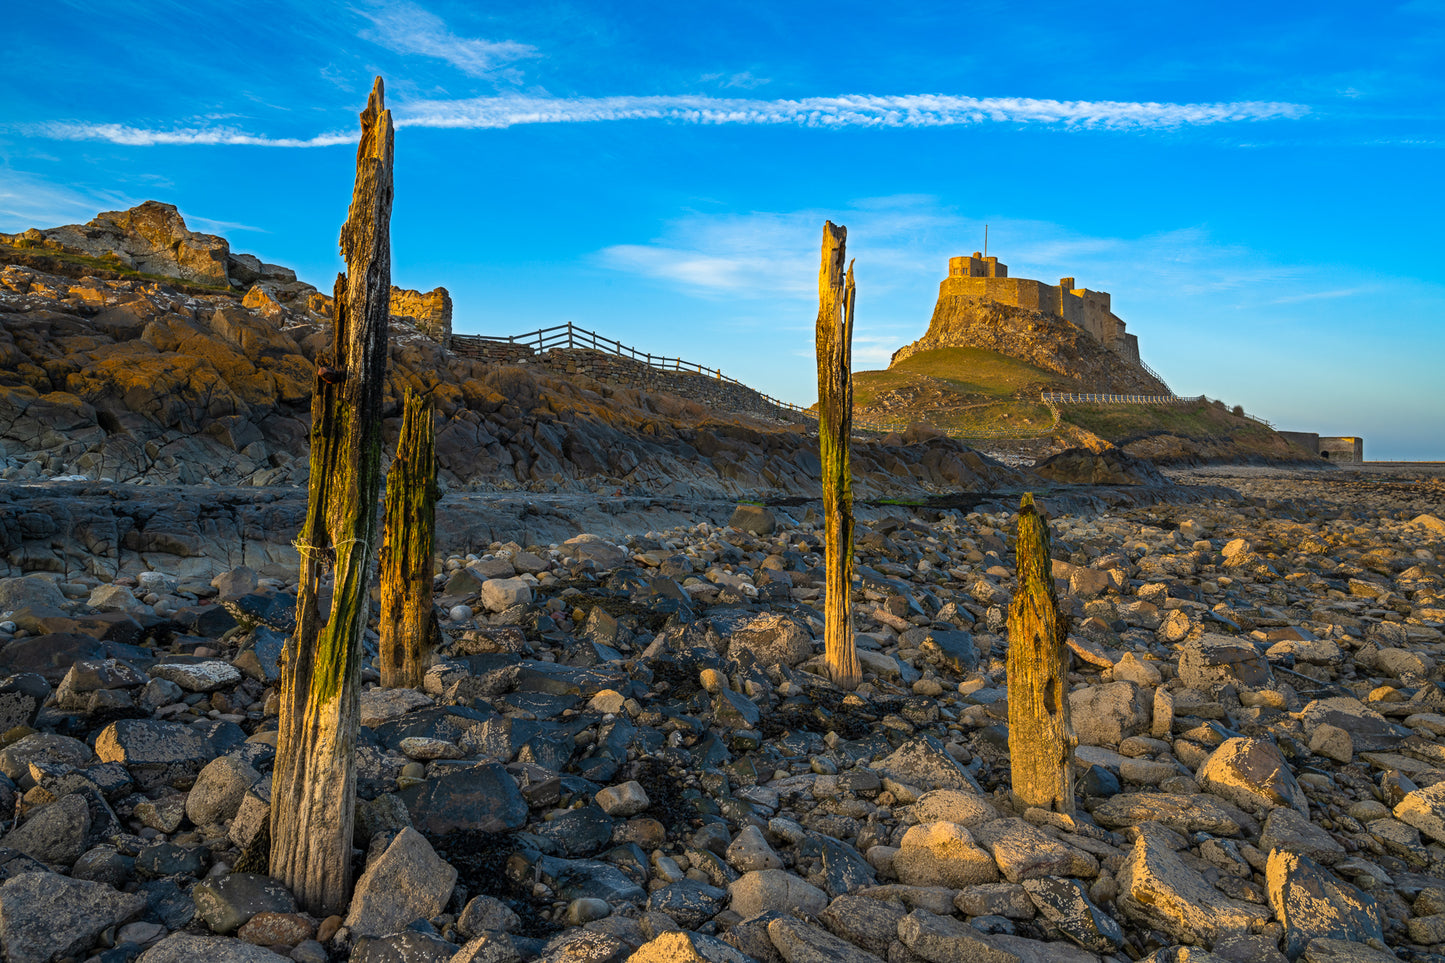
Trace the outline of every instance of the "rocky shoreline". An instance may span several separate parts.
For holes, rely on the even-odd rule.
[[[821,542],[808,504],[761,506],[636,499],[597,532],[575,534],[614,507],[515,494],[449,527],[436,581],[445,645],[422,691],[368,688],[362,697],[355,897],[346,916],[311,919],[263,871],[278,657],[290,623],[295,574],[279,554],[256,567],[174,564],[173,569],[94,565],[0,579],[0,813],[13,814],[0,841],[0,937],[9,963],[169,961],[204,955],[217,963],[569,961],[1127,961],[1434,961],[1445,947],[1445,578],[1445,510],[1439,469],[1342,472],[1218,468],[1175,475],[1175,500],[1082,493],[1052,502],[1056,577],[1072,619],[1070,684],[1081,810],[1076,819],[1017,807],[1009,800],[1003,622],[1012,587],[1011,512],[1004,501],[952,508],[876,505],[860,511],[856,604],[865,686],[844,694],[821,675]],[[260,528],[287,530],[296,507],[253,488],[246,511],[273,512]],[[68,515],[44,538],[106,549]],[[8,532],[18,529],[37,503],[10,490]],[[540,538],[502,539],[513,523]]]
[[[240,565],[266,576],[294,576],[299,560],[292,543],[306,513],[306,490],[296,486],[253,487],[118,485],[77,480],[0,484],[0,578],[44,571],[64,581],[77,578],[88,588],[119,576],[158,570],[177,577],[208,578]],[[475,546],[499,542],[548,545],[584,533],[612,537],[703,522],[725,524],[737,505],[736,499],[712,495],[664,496],[591,485],[592,490],[565,493],[506,490],[456,492],[443,497],[438,504],[437,552],[465,554]],[[1125,486],[1072,485],[1052,487],[1048,502],[1060,511],[1104,510],[1113,507],[1177,504],[1234,494],[1226,485],[1174,485],[1159,477],[1157,484]],[[1019,487],[897,499],[859,500],[856,513],[865,522],[892,513],[932,519],[939,511],[1007,509],[1024,489]],[[813,496],[773,497],[771,505],[800,518],[821,509],[821,500]]]

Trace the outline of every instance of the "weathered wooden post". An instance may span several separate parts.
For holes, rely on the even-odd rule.
[[[1064,646],[1067,625],[1060,612],[1053,582],[1049,532],[1046,520],[1035,507],[1032,494],[1025,493],[1020,504],[1016,547],[1017,587],[1008,611],[1008,647],[1007,654],[1009,750],[1013,794],[1024,804],[1074,814],[1073,777],[1074,737],[1069,715],[1066,656]]]
[[[339,239],[348,270],[336,280],[334,334],[330,355],[319,356],[312,406],[308,514],[298,541],[301,558],[296,631],[285,649],[281,680],[280,715],[272,794],[270,872],[293,892],[302,908],[319,917],[343,911],[349,898],[355,785],[354,753],[358,722],[358,697],[362,635],[367,623],[370,573],[375,546],[390,289],[389,221],[393,197],[393,129],[379,76],[362,115],[353,200]],[[329,617],[323,618],[319,596],[323,573],[335,571]]]
[[[816,326],[816,349],[819,401],[819,428],[825,544],[825,655],[834,682],[845,689],[855,689],[861,679],[861,668],[855,647],[850,593],[853,569],[853,525],[850,462],[850,442],[852,418],[851,351],[855,289],[851,263],[845,271],[846,228],[824,222],[819,287],[820,307]]]
[[[436,489],[435,432],[431,399],[408,388],[403,401],[403,418],[396,456],[387,474],[381,572],[381,592],[379,625],[381,686],[421,688],[428,668],[437,629],[433,603],[432,578]]]

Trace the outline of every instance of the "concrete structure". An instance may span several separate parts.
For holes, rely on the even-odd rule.
[[[1291,442],[1299,446],[1309,453],[1316,456],[1320,454],[1319,444],[1320,436],[1316,433],[1306,432],[1286,431],[1280,430],[1279,434]]]
[[[1363,454],[1363,438],[1356,436],[1320,436],[1319,441],[1319,452],[1322,458],[1335,462],[1356,463],[1364,461]]]
[[[1281,431],[1281,435],[1309,452],[1327,460],[1340,463],[1357,463],[1363,461],[1363,439],[1358,436],[1321,436],[1315,433],[1303,432]]]
[[[1112,312],[1110,295],[1106,292],[1075,287],[1075,278],[1061,278],[1059,284],[1052,286],[1036,280],[1009,277],[1007,265],[1000,263],[996,257],[985,257],[977,251],[971,255],[950,258],[949,275],[940,285],[940,297],[954,295],[988,299],[1013,306],[1057,315],[1089,333],[1099,342],[1135,365],[1140,361],[1137,337],[1127,333],[1125,323]]]

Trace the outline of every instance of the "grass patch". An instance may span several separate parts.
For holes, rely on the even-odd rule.
[[[923,407],[891,410],[883,412],[862,412],[855,416],[855,427],[876,431],[900,431],[915,425],[924,425],[956,437],[996,437],[1002,433],[1017,437],[1028,437],[1048,431],[1054,424],[1052,412],[1040,402],[1014,400],[963,404],[953,407]]]
[[[1061,375],[995,352],[975,348],[953,347],[921,352],[886,370],[854,372],[853,379],[855,405],[873,407],[891,394],[915,394],[925,403],[935,396],[946,402],[958,403],[997,400],[1037,393],[1047,387],[1074,388],[1076,383]]]
[[[995,436],[1001,432],[1017,436],[1028,436],[1044,432],[1054,424],[1051,411],[1038,400],[1041,390],[1058,388],[1072,390],[1078,385],[1064,376],[995,352],[969,347],[948,347],[921,352],[886,370],[854,372],[855,425],[869,430],[900,430],[919,423],[956,436]]]
[[[1228,438],[1238,440],[1267,440],[1275,437],[1275,432],[1267,426],[1205,401],[1189,404],[1155,405],[1081,405],[1073,404],[1060,406],[1061,418],[1115,443],[1143,435],[1165,432],[1191,438]]]
[[[991,404],[949,412],[929,419],[930,423],[943,430],[967,433],[970,429],[991,430],[1009,428],[1025,432],[1029,430],[1043,431],[1053,425],[1053,416],[1048,407],[1039,402],[1016,401]]]

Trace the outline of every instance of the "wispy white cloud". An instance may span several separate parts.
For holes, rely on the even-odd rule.
[[[200,216],[181,211],[184,220],[190,229],[199,229],[212,233],[228,235],[233,232],[248,232],[268,234],[272,232],[264,228],[239,222],[220,220]]]
[[[774,316],[774,331],[810,329],[815,300],[820,227],[826,218],[847,225],[849,257],[856,257],[859,297],[858,358],[872,361],[923,333],[949,257],[983,248],[984,219],[962,215],[926,195],[865,198],[833,209],[713,215],[699,212],[672,222],[651,242],[608,246],[594,256],[600,267],[651,279],[690,297],[737,304],[740,314],[756,309]],[[1295,324],[1298,317],[1285,306],[1341,299],[1373,289],[1374,279],[1345,289],[1329,283],[1339,270],[1336,266],[1287,264],[1213,235],[1206,226],[1195,225],[1130,237],[1085,235],[1052,222],[990,218],[990,250],[1008,264],[1010,276],[1053,281],[1068,274],[1082,287],[1112,292],[1116,311],[1127,321],[1173,317],[1182,301],[1209,311]]]
[[[16,232],[33,227],[47,227],[88,221],[99,211],[125,208],[135,204],[134,199],[122,193],[110,190],[92,190],[77,186],[56,184],[34,173],[5,169],[0,171],[0,230]]]
[[[1275,298],[1266,303],[1272,304],[1289,304],[1349,297],[1370,292],[1374,288],[1367,286],[1351,287],[1353,288],[1311,291]]]
[[[1062,101],[1015,98],[976,98],[941,95],[851,96],[771,100],[694,95],[573,98],[505,95],[454,100],[416,100],[394,108],[395,126],[449,129],[499,129],[522,125],[652,120],[707,125],[788,125],[819,129],[940,127],[1002,122],[1037,124],[1073,130],[1164,130],[1224,123],[1298,119],[1310,112],[1306,105],[1278,102],[1198,104]],[[358,134],[339,130],[306,137],[282,137],[251,133],[232,126],[195,125],[160,129],[113,123],[53,122],[23,126],[23,133],[60,140],[101,141],[127,146],[201,145],[303,148],[355,144]]]
[[[398,109],[398,126],[483,129],[529,124],[653,120],[706,124],[791,125],[818,128],[863,127],[900,128],[952,126],[997,122],[1042,124],[1069,128],[1118,130],[1165,129],[1232,122],[1297,119],[1310,112],[1305,104],[1254,101],[1205,104],[1102,101],[1065,101],[1024,98],[981,98],[935,94],[885,96],[863,95],[785,99],[720,98],[703,95],[679,95],[555,98],[515,95],[449,100],[418,100]]]
[[[752,254],[735,250],[711,254],[697,250],[666,246],[634,245],[615,245],[604,250],[601,257],[606,265],[625,272],[675,282],[681,286],[699,292],[726,294],[753,291],[801,295],[807,292],[798,272],[789,271],[791,258],[783,262],[771,261],[762,253]]]
[[[865,365],[869,368],[886,368],[901,344],[898,336],[855,335],[852,347],[852,355],[855,369],[866,370]],[[814,351],[802,351],[799,356],[811,358],[815,357]]]
[[[372,28],[363,31],[361,36],[397,53],[424,56],[441,60],[474,77],[494,77],[511,80],[517,79],[514,71],[505,69],[506,64],[540,55],[534,46],[509,40],[498,41],[456,36],[443,20],[412,2],[378,2],[362,8],[357,11],[372,23]]]
[[[290,148],[323,147],[357,143],[360,134],[335,132],[316,135],[308,138],[276,137],[252,134],[232,128],[181,127],[168,129],[156,129],[117,124],[56,122],[26,126],[23,131],[32,135],[71,141],[100,141],[126,146],[163,146],[178,145],[279,147]]]
[[[700,79],[705,82],[714,83],[723,88],[754,89],[771,82],[770,78],[756,76],[750,71],[743,71],[730,74],[719,72],[704,74]]]

